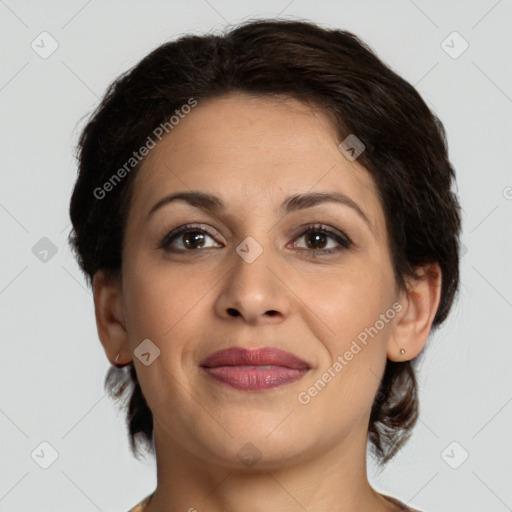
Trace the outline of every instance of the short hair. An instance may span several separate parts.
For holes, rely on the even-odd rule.
[[[169,122],[169,118],[192,98],[197,101],[239,93],[266,98],[291,97],[321,109],[330,118],[341,142],[352,133],[365,145],[357,160],[372,176],[384,211],[396,285],[405,290],[407,277],[418,278],[417,266],[438,262],[442,273],[441,298],[431,328],[439,326],[447,316],[459,287],[459,260],[460,206],[451,187],[455,172],[449,160],[444,127],[413,87],[381,61],[361,39],[346,30],[324,28],[312,22],[300,20],[259,20],[245,22],[220,34],[185,35],[159,46],[112,83],[81,133],[77,147],[78,175],[70,203],[70,215],[73,228],[68,238],[74,254],[91,287],[94,273],[99,269],[120,278],[122,245],[138,162],[126,168],[135,151],[147,144],[156,127]],[[395,362],[387,360],[383,377],[372,406],[368,430],[368,439],[380,465],[390,460],[409,438],[418,416],[417,386],[413,361]],[[122,368],[110,367],[105,380],[105,389],[117,399],[130,390],[126,418],[133,453],[137,458],[140,445],[154,451],[152,414],[142,393],[133,362]],[[124,166],[127,172],[113,184],[111,177]],[[106,183],[111,183],[107,200],[98,192]]]

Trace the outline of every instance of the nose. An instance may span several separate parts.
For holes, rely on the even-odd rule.
[[[278,258],[273,255],[270,250],[265,250],[253,261],[245,259],[235,252],[231,270],[225,277],[220,289],[215,306],[217,314],[224,318],[240,317],[240,321],[253,325],[264,323],[280,323],[288,316],[290,309],[290,291],[285,285],[289,272],[285,268],[286,263],[280,265]]]

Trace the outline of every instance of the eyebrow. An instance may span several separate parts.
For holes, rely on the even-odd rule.
[[[313,207],[324,203],[333,202],[347,206],[357,213],[365,222],[374,234],[373,227],[368,217],[355,201],[346,195],[339,192],[309,192],[311,193],[298,194],[287,197],[280,206],[280,213],[287,214],[299,210]],[[156,203],[150,210],[147,216],[148,218],[159,209],[172,202],[181,200],[193,206],[209,212],[218,213],[225,212],[226,209],[224,204],[220,198],[211,194],[198,191],[192,191],[190,192],[178,192],[165,196]]]

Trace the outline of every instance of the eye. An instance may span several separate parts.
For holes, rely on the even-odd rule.
[[[304,239],[306,244],[305,250],[314,256],[331,254],[350,248],[352,244],[351,240],[345,235],[340,232],[334,231],[322,224],[310,226],[307,230],[300,235],[296,240]],[[326,248],[329,244],[329,238],[331,242],[331,248]],[[332,242],[334,242],[334,248],[332,243]]]
[[[305,248],[299,248],[296,242],[293,247],[303,250],[314,256],[318,256],[331,254],[348,249],[352,246],[351,240],[345,235],[340,232],[335,231],[321,224],[316,225],[312,225],[294,240],[304,239],[306,246]],[[215,244],[206,245],[207,239],[214,240],[214,234],[210,233],[207,229],[191,225],[183,225],[165,235],[159,244],[159,248],[168,252],[183,253],[216,246]],[[332,247],[328,247],[330,242]]]
[[[205,248],[212,247],[212,245],[209,246],[205,245],[207,238],[213,239],[213,235],[209,233],[206,229],[192,226],[190,225],[184,225],[165,235],[159,244],[159,248],[171,252],[179,252],[190,251]],[[177,244],[174,242],[180,242]]]

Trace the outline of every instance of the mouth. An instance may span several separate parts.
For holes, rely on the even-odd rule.
[[[277,387],[300,379],[307,373],[310,368],[306,362],[289,353],[276,348],[268,348],[252,349],[232,348],[219,351],[212,354],[201,362],[200,366],[213,380],[240,390],[249,391],[261,391]]]

